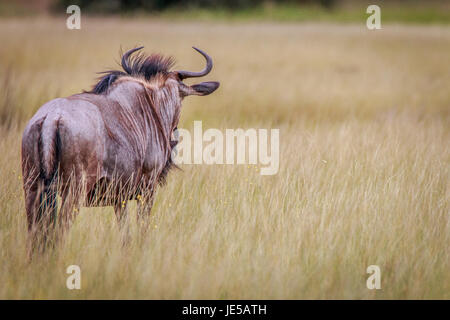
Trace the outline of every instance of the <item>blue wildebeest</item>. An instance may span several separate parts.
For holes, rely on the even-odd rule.
[[[208,95],[219,87],[219,82],[204,82],[190,86],[181,82],[187,78],[206,76],[212,69],[212,59],[203,51],[195,48],[206,60],[206,67],[201,72],[181,71],[169,71],[175,62],[172,58],[155,55],[146,56],[135,52],[143,48],[139,47],[128,51],[122,57],[121,64],[124,71],[106,71],[91,91],[49,101],[36,112],[25,128],[22,141],[22,165],[28,229],[32,245],[36,242],[45,244],[48,232],[56,227],[61,233],[69,227],[80,206],[94,206],[113,205],[120,226],[126,215],[126,204],[128,200],[138,199],[138,218],[145,227],[152,204],[155,187],[164,180],[167,173],[172,166],[171,151],[177,141],[171,141],[171,136],[179,121],[182,98],[191,95]],[[62,199],[60,212],[57,216],[56,198],[59,193]]]

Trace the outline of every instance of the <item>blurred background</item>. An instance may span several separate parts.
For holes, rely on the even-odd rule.
[[[61,14],[70,4],[76,4],[83,8],[84,13],[99,15],[138,15],[169,16],[173,18],[252,20],[299,21],[329,21],[352,22],[364,20],[366,7],[371,4],[377,4],[383,6],[383,21],[388,22],[431,23],[450,23],[450,3],[445,0],[378,0],[374,1],[364,0],[194,0],[190,1],[174,0],[69,0],[0,0],[0,15],[25,15],[48,14]]]

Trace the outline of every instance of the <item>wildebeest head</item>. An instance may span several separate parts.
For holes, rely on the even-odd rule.
[[[207,95],[215,91],[219,86],[219,82],[204,82],[190,86],[186,85],[182,81],[187,78],[202,77],[207,75],[212,70],[213,64],[211,57],[201,50],[194,47],[193,48],[205,57],[206,61],[206,66],[201,72],[185,71],[175,71],[169,72],[169,68],[173,65],[173,60],[170,58],[164,58],[158,55],[153,55],[149,57],[138,56],[134,59],[130,59],[131,55],[135,52],[140,50],[144,47],[139,47],[130,50],[123,55],[122,60],[122,68],[129,74],[140,74],[144,73],[145,78],[149,78],[159,73],[163,74],[167,84],[176,84],[181,98],[190,95]]]
[[[200,95],[198,96],[208,95],[215,91],[219,86],[219,82],[203,82],[189,86],[183,83],[183,79],[206,76],[212,70],[213,64],[211,57],[203,51],[194,47],[193,48],[205,57],[206,61],[206,66],[201,72],[185,71],[170,71],[169,69],[173,66],[174,62],[173,57],[166,57],[156,54],[145,56],[141,54],[132,55],[144,47],[137,47],[126,52],[122,57],[121,64],[124,71],[109,71],[101,72],[105,74],[90,92],[100,94],[105,93],[112,84],[121,77],[129,75],[130,76],[139,77],[149,81],[157,78],[158,86],[168,85],[177,86],[180,98],[183,98],[189,95]]]
[[[169,104],[175,116],[170,118],[175,119],[172,129],[177,125],[182,99],[187,96],[192,95],[204,96],[208,95],[215,91],[219,86],[219,82],[203,82],[192,85],[183,84],[184,79],[206,76],[212,70],[213,64],[211,57],[203,51],[197,48],[192,47],[197,51],[206,59],[206,66],[203,70],[198,72],[188,71],[170,71],[174,64],[174,59],[171,57],[165,57],[158,54],[154,54],[147,56],[136,52],[144,47],[137,47],[128,51],[122,56],[121,63],[123,71],[105,71],[103,76],[90,92],[97,94],[106,94],[115,84],[131,79],[141,81],[145,86],[153,92],[152,97],[157,104],[160,103]]]

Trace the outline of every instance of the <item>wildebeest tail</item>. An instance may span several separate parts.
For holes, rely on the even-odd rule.
[[[38,150],[39,148],[40,169],[39,178],[41,186],[40,198],[39,215],[41,219],[49,219],[53,224],[56,220],[57,210],[57,176],[60,140],[58,131],[59,119],[52,119],[48,117],[42,122]]]

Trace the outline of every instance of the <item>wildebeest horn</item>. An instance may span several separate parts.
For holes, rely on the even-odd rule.
[[[206,66],[203,70],[199,72],[185,71],[177,71],[178,75],[179,75],[180,79],[192,78],[193,77],[201,77],[206,75],[212,70],[213,64],[211,57],[203,51],[195,47],[192,48],[199,52],[199,53],[203,55],[206,60]]]
[[[125,53],[122,57],[121,63],[122,67],[126,72],[126,73],[130,74],[133,72],[128,64],[128,59],[131,54],[145,47],[141,46],[130,50]]]

